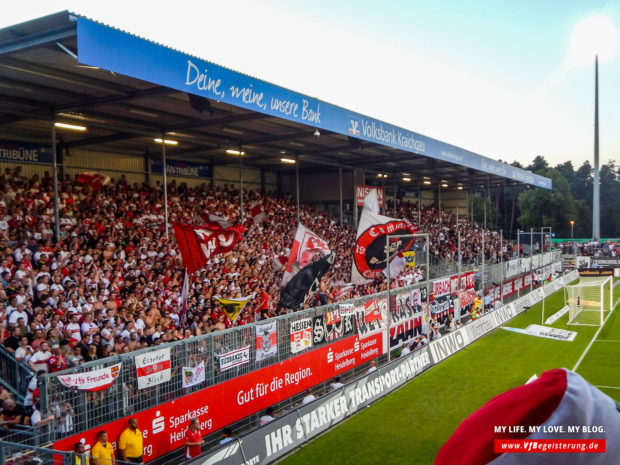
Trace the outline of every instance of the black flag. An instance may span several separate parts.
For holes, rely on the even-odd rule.
[[[279,305],[281,307],[297,310],[303,307],[309,297],[318,289],[321,277],[327,272],[334,261],[335,255],[332,253],[302,268],[286,285],[282,290]]]

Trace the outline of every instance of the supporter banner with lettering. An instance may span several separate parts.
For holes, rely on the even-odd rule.
[[[207,165],[189,162],[174,160],[166,160],[167,176],[194,178],[212,178],[211,167]],[[163,165],[161,159],[157,158],[158,159],[151,159],[151,172],[155,174],[163,174]]]
[[[51,146],[45,146],[5,140],[0,140],[0,161],[4,162],[23,163],[28,163],[53,164],[53,154]]]
[[[193,386],[199,384],[204,383],[206,378],[205,373],[205,365],[203,360],[197,367],[182,367],[182,387],[185,388]]]
[[[527,257],[529,258],[524,258],[520,259],[521,263],[520,267],[521,273],[525,273],[530,271],[531,269],[531,258]]]
[[[459,289],[460,291],[474,289],[475,287],[475,273],[473,272],[469,272],[464,274],[460,275],[460,282]]]
[[[142,389],[150,387],[169,381],[171,378],[171,371],[170,348],[161,349],[153,351],[134,356],[138,384],[138,388]]]
[[[429,303],[429,308],[432,315],[438,314],[441,318],[446,315],[454,309],[454,303],[451,295],[447,294],[436,298]]]
[[[390,337],[390,347],[396,347],[413,339],[417,336],[421,335],[423,331],[424,315],[420,289],[413,289],[413,290],[391,296],[392,300],[390,307],[391,316]]]
[[[360,338],[365,338],[382,331],[386,330],[388,326],[388,307],[386,299],[376,299],[364,303],[362,306],[356,307],[356,317],[357,331]]]
[[[451,281],[449,277],[433,281],[432,286],[432,293],[435,297],[435,298],[450,294],[451,290]]]
[[[242,348],[218,355],[218,360],[219,366],[221,371],[225,371],[232,368],[246,364],[250,362],[250,345]]]
[[[300,352],[308,348],[312,347],[312,318],[305,318],[300,320],[290,323],[290,334],[291,352],[294,353]]]
[[[597,266],[604,267],[620,267],[620,258],[611,258],[593,257],[592,260]],[[556,262],[556,265],[561,265],[561,262]]]
[[[273,321],[268,323],[255,326],[256,344],[256,361],[258,362],[276,356],[278,352],[277,335],[277,321]]]
[[[362,341],[355,335],[258,370],[215,385],[185,396],[133,414],[144,433],[144,463],[183,446],[184,434],[191,418],[198,418],[204,436],[315,386],[379,356],[385,352],[384,339],[380,333]],[[121,418],[112,422],[99,425],[92,429],[55,442],[53,449],[67,451],[72,450],[75,443],[83,438],[87,449],[95,444],[97,431],[104,430],[108,432],[110,442],[116,447],[118,438],[127,425],[127,418]]]
[[[355,329],[354,320],[354,315],[350,314],[342,315],[338,309],[332,311],[328,311],[323,315],[314,316],[312,319],[313,344],[316,345],[326,342],[330,342],[337,339],[353,334]]]
[[[340,313],[342,316],[349,315],[353,315],[355,314],[354,305],[353,303],[340,303],[339,306]]]
[[[90,391],[98,391],[106,389],[114,383],[120,372],[122,362],[108,367],[83,373],[64,375],[58,376],[58,379],[62,385],[79,390]]]
[[[505,277],[507,278],[511,278],[519,274],[520,272],[520,263],[519,259],[515,259],[504,263],[505,271]]]
[[[363,185],[356,185],[356,196],[357,206],[364,206],[364,200],[368,194],[372,190],[376,191],[378,203],[379,207],[383,207],[384,203],[384,192],[383,188],[379,187]]]
[[[470,272],[466,273],[466,289],[474,289],[475,287],[475,272],[471,271],[473,272]]]

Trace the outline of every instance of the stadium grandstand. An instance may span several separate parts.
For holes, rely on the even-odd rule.
[[[530,236],[531,248],[475,222],[469,192],[494,190],[521,183],[550,189],[549,179],[206,62],[65,11],[0,30],[0,189],[0,355],[4,429],[0,458],[19,463],[26,449],[50,462],[62,463],[81,438],[90,449],[102,427],[114,443],[132,416],[145,432],[143,461],[177,461],[189,420],[198,417],[208,447],[216,446],[222,429],[231,427],[235,436],[256,427],[263,410],[274,405],[279,415],[296,407],[311,389],[315,394],[327,392],[337,376],[348,382],[372,369],[371,361],[385,363],[396,348],[423,349],[426,343],[517,298],[562,272],[561,255],[549,251],[545,234]],[[419,235],[409,246],[416,253],[413,267],[400,266],[390,282],[391,299],[386,301],[387,282],[383,273],[358,283],[353,279],[359,212],[369,191],[377,194],[382,215],[403,220]],[[301,224],[324,242],[334,264],[318,277],[312,294],[294,306],[282,304],[292,247]],[[209,227],[237,233],[230,249],[208,255],[197,270],[189,273],[178,240],[180,224],[192,230]],[[324,367],[330,353],[355,355]],[[15,400],[24,414],[14,416]]]

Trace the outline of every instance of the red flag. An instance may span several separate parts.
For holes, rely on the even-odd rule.
[[[216,223],[199,226],[193,226],[174,223],[173,225],[178,245],[187,271],[190,275],[204,266],[212,255],[230,252],[239,241],[245,229],[241,225],[233,226],[224,229]]]
[[[110,182],[111,178],[107,176],[94,172],[84,172],[77,177],[77,182],[83,183],[87,185],[94,190],[97,191]]]

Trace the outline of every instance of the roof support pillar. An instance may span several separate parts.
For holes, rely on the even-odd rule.
[[[238,149],[239,155],[239,190],[240,212],[240,219],[242,225],[244,222],[244,202],[243,179],[243,153],[242,148],[240,145]]]
[[[358,216],[357,193],[357,183],[358,169],[354,167],[353,172],[353,209],[353,227],[357,232],[358,222]]]
[[[162,153],[161,151],[162,159],[163,180],[164,206],[164,211],[165,233],[165,238],[168,239],[169,237],[169,232],[168,209],[168,202],[167,179],[167,168],[166,155],[165,132],[162,132],[161,136],[162,142],[161,144],[162,148]]]
[[[343,192],[342,171],[342,163],[339,163],[338,169],[339,179],[339,222],[342,227],[343,224]]]
[[[440,229],[442,225],[441,204],[441,184],[442,183],[438,184],[438,210],[439,216],[438,214],[439,220],[439,225]]]
[[[393,201],[394,203],[393,207],[394,211],[394,217],[397,217],[397,204],[396,206],[397,191],[398,187],[396,183],[396,176],[394,176],[393,181]],[[384,205],[386,201],[385,191],[384,194]]]
[[[298,225],[300,222],[300,190],[299,169],[299,157],[297,154],[296,159],[295,168],[296,190],[296,201],[297,215],[297,219]]]
[[[54,206],[54,229],[55,241],[58,242],[60,238],[59,221],[59,202],[58,179],[57,149],[56,136],[55,115],[52,119],[51,138],[52,149],[53,157],[53,184]]]

